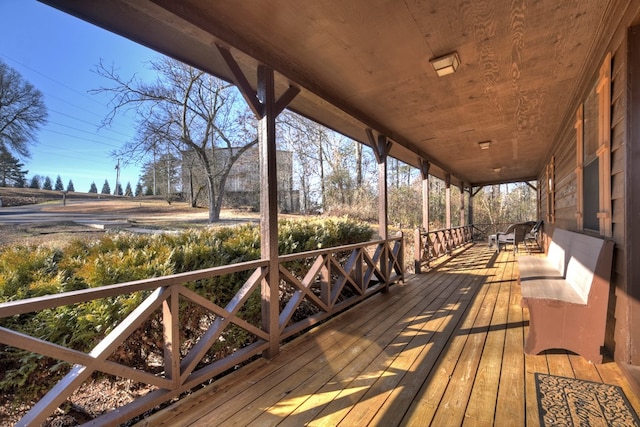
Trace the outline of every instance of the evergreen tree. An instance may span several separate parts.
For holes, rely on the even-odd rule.
[[[146,187],[146,189],[144,195],[147,196],[151,196],[155,195],[153,193],[153,189],[150,187]]]
[[[75,192],[75,189],[72,180],[69,180],[69,182],[67,186],[67,192]]]
[[[132,188],[130,182],[127,182],[127,183],[124,194],[126,197],[130,197],[133,196]]]
[[[7,150],[4,147],[0,146],[0,187],[6,187],[10,186],[19,187],[24,187],[25,175],[29,172],[22,169],[25,165],[22,163]]]
[[[40,178],[38,175],[34,175],[31,179],[29,186],[29,188],[36,189],[40,189]]]
[[[143,194],[143,187],[141,182],[139,180],[138,182],[135,189],[135,197],[141,197]]]
[[[111,194],[111,191],[110,186],[107,179],[106,178],[102,188],[101,193],[102,194]]]
[[[95,183],[96,182],[92,182],[91,187],[90,185],[89,193],[92,193],[97,194],[98,192],[97,187]]]
[[[14,185],[15,188],[25,188],[26,186],[26,184],[25,177],[24,176],[16,178]]]
[[[52,184],[50,177],[47,176],[45,179],[44,183],[42,187],[42,189],[47,190],[51,190],[53,189]]]
[[[114,195],[122,196],[123,194],[123,192],[122,187],[120,183],[118,183],[117,182],[116,187],[114,190]]]
[[[64,186],[61,178],[60,175],[58,175],[56,180],[54,190],[59,191],[64,191]]]

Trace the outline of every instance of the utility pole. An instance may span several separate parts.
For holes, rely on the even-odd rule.
[[[119,184],[120,180],[120,160],[118,157],[117,164],[115,167],[116,171],[116,181],[114,193],[116,195],[118,195]]]
[[[155,146],[154,144],[153,153],[153,194],[154,196],[157,194],[156,191],[156,151]]]
[[[166,169],[167,167],[167,197],[170,201],[171,197],[171,157],[169,144],[167,141]]]

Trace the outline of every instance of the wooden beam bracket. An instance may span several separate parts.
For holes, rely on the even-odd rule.
[[[388,140],[386,136],[382,134],[378,134],[377,141],[373,133],[372,129],[366,128],[365,131],[371,147],[373,151],[376,158],[377,163],[380,164],[385,162],[390,151],[392,145],[392,141]]]
[[[300,89],[294,86],[290,86],[280,97],[275,103],[274,112],[275,116],[277,117],[291,102],[300,92]]]
[[[235,60],[229,49],[220,45],[216,45],[223,59],[227,65],[233,77],[233,83],[237,86],[253,113],[260,119],[264,117],[265,113],[265,108],[258,98],[257,91],[252,88],[248,80],[241,69],[239,65]]]
[[[228,67],[233,77],[233,82],[238,88],[252,111],[258,119],[262,119],[266,113],[265,100],[261,100],[257,91],[252,88],[248,80],[241,69],[239,65],[235,60],[229,49],[220,45],[216,45],[221,55]],[[290,86],[274,104],[274,115],[277,117],[291,102],[300,92],[300,89],[294,86]]]
[[[427,161],[421,158],[419,158],[419,163],[420,167],[421,177],[424,180],[428,178],[429,171],[430,167],[430,163]]]
[[[474,191],[473,192],[473,187],[470,187],[470,192],[472,197],[475,197],[479,192],[480,191],[484,188],[484,186],[480,186]]]

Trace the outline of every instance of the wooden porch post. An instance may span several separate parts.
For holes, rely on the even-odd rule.
[[[445,228],[450,230],[451,226],[451,188],[450,190],[451,182],[451,176],[448,172],[445,176]]]
[[[268,274],[262,282],[262,319],[263,327],[269,334],[269,347],[264,356],[270,358],[278,354],[280,338],[279,317],[279,282],[278,233],[277,178],[276,143],[276,118],[289,104],[299,92],[299,89],[291,86],[276,101],[275,94],[274,70],[262,65],[258,66],[257,75],[257,90],[254,91],[237,63],[227,48],[218,45],[218,49],[233,76],[234,83],[238,88],[249,106],[259,120],[258,131],[258,137],[260,160],[260,178],[261,190],[260,194],[261,228],[261,259],[269,261]]]
[[[376,140],[371,129],[365,129],[378,164],[378,200],[379,234],[382,239],[388,239],[388,215],[387,162],[388,154],[391,148],[392,142],[388,140],[386,136],[379,134]]]
[[[429,173],[430,163],[422,159],[419,159],[420,170],[422,181],[422,227],[425,233],[429,232]],[[421,228],[416,228],[414,235],[414,270],[417,274],[421,273],[421,265],[424,251],[427,250],[423,244]],[[428,246],[429,238],[428,234],[424,236],[426,244]]]
[[[462,226],[466,225],[465,220],[465,188],[464,183],[461,182],[460,187],[460,208],[459,212],[460,216],[460,224],[458,225]]]
[[[473,214],[473,203],[474,197],[473,186],[470,185],[468,189],[469,193],[468,204],[468,223],[469,225],[473,225],[474,221]]]
[[[265,115],[260,119],[258,133],[260,160],[260,176],[261,190],[260,194],[261,226],[261,258],[269,260],[269,273],[262,285],[262,315],[263,325],[270,334],[270,346],[267,352],[266,357],[274,357],[279,352],[279,306],[278,302],[279,288],[278,235],[277,180],[276,145],[275,117],[274,110],[275,98],[273,70],[261,65],[258,69],[258,97],[265,109]]]
[[[422,181],[422,226],[427,233],[429,230],[429,170],[430,166],[429,162],[420,159],[420,169]]]

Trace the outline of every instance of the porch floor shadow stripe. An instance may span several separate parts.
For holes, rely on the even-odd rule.
[[[428,343],[434,340],[442,340],[441,336],[447,333],[438,329],[441,324],[451,324],[456,312],[464,312],[464,297],[465,293],[460,291],[471,285],[471,277],[463,272],[450,286],[451,292],[446,299],[439,299],[433,302],[438,306],[430,305],[427,311],[418,314],[411,319],[409,326],[386,349],[383,342],[378,343],[378,347],[382,349],[378,357],[373,360],[368,366],[341,391],[337,398],[318,414],[325,425],[367,425],[380,409],[384,407],[388,396],[407,374],[410,367],[419,353],[414,349],[421,349],[424,345],[420,340]],[[342,404],[343,398],[349,391],[357,388],[357,391],[348,395],[350,401],[355,403],[347,408]],[[435,332],[420,333],[429,321]],[[420,376],[411,374],[414,381]]]
[[[441,298],[443,293],[451,292],[444,282],[438,287],[439,291],[419,301],[414,306],[408,305],[390,314],[387,319],[369,332],[357,345],[331,358],[324,367],[316,363],[312,363],[308,380],[296,387],[287,391],[287,396],[283,399],[273,399],[272,393],[267,410],[256,414],[259,418],[243,417],[247,421],[251,419],[255,425],[270,425],[281,421],[284,416],[288,417],[297,407],[309,398],[314,401],[311,407],[315,410],[320,409],[321,404],[313,399],[320,388],[325,386],[329,389],[320,390],[319,394],[325,399],[337,388],[336,382],[341,384],[345,377],[350,378],[358,375],[366,366],[369,360],[379,355],[380,351],[379,347],[390,343],[411,326],[406,325],[411,317],[419,314],[428,308],[430,301],[436,301]],[[291,372],[292,383],[300,382],[298,378],[299,372]],[[235,417],[229,421],[240,420]],[[267,402],[260,407],[266,407]]]

